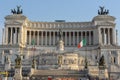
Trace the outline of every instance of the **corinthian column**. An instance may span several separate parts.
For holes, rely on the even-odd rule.
[[[89,45],[91,45],[91,31],[89,31]]]
[[[103,41],[104,39],[103,43],[105,46],[105,36],[106,38],[105,33],[105,28],[103,28]]]
[[[39,45],[39,31],[37,31],[37,45]]]
[[[87,31],[85,31],[85,34],[86,44],[86,46],[88,42],[87,37]]]
[[[8,44],[8,27],[6,27],[5,30],[5,43]]]
[[[47,30],[45,33],[45,44],[47,47]]]
[[[110,45],[110,29],[108,27],[108,45]]]
[[[49,45],[51,45],[51,31],[49,31]]]
[[[15,30],[17,30],[16,33],[16,42],[18,45],[18,28]]]
[[[31,31],[29,31],[29,45],[31,45]]]
[[[13,28],[11,26],[11,41],[10,39],[11,42],[10,43],[12,44],[13,39],[12,41],[13,37]]]
[[[67,30],[65,33],[65,46],[67,46]]]
[[[22,29],[18,28],[18,44],[20,44],[20,43],[21,39],[20,41],[21,37],[21,30]]]
[[[69,46],[71,46],[71,32],[69,32]]]
[[[15,37],[14,35],[15,39],[15,45],[17,42],[17,28],[15,28]]]
[[[77,31],[77,45],[80,41],[79,40],[79,31]]]
[[[73,46],[75,46],[75,31],[73,31],[73,37],[72,35],[73,40],[72,44],[73,42]]]
[[[36,31],[33,31],[33,39],[35,43],[33,44],[36,45],[37,41],[36,43],[35,35]]]
[[[43,31],[41,31],[41,44],[43,47]]]
[[[112,36],[111,34],[112,38],[112,44],[116,45],[114,44],[116,44],[116,38],[117,36],[116,35],[115,28],[112,28],[111,32],[112,30]]]
[[[78,41],[81,41],[83,40],[83,32],[81,30],[81,40]]]
[[[53,45],[55,45],[55,32],[53,32]]]

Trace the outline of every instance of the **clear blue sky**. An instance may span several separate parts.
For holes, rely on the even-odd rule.
[[[87,21],[91,21],[93,17],[97,15],[97,11],[99,8],[99,6],[105,6],[106,9],[109,9],[110,15],[116,17],[116,29],[118,29],[119,35],[118,37],[120,37],[120,5],[120,0],[0,0],[0,32],[0,44],[2,40],[2,29],[4,26],[4,17],[11,14],[10,11],[11,9],[16,8],[17,5],[21,5],[23,10],[23,14],[28,17],[28,19],[32,20],[33,21],[52,21],[60,19],[68,21],[74,21],[74,22],[78,21],[83,22]]]

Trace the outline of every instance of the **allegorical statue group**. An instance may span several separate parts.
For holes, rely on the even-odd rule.
[[[100,10],[98,10],[98,14],[101,15],[105,15],[109,14],[109,10],[105,9],[103,9],[105,8],[100,6]]]
[[[22,14],[23,13],[22,8],[20,11],[20,7],[22,6],[17,6],[17,10],[15,9],[11,9],[11,13],[16,14]]]

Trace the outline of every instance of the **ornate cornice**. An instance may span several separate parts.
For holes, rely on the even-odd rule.
[[[43,28],[41,29],[46,28],[46,29],[49,28],[57,28],[55,29],[59,28],[57,29],[62,28],[67,29],[68,28],[72,28],[70,29],[75,28],[79,28],[77,29],[82,28],[89,28],[94,26],[95,25],[91,22],[28,22],[28,27],[35,28]]]
[[[97,15],[99,16],[95,16],[93,19],[93,21],[114,21],[116,18],[112,16],[108,15]]]

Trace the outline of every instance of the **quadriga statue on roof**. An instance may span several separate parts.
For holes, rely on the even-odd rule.
[[[98,10],[98,15],[105,15],[109,14],[109,10],[105,9],[104,10],[104,5],[102,8],[100,5],[100,10]]]
[[[11,9],[11,13],[14,14],[22,14],[23,13],[22,8],[20,11],[20,7],[22,6],[17,6],[17,10],[15,9]]]

